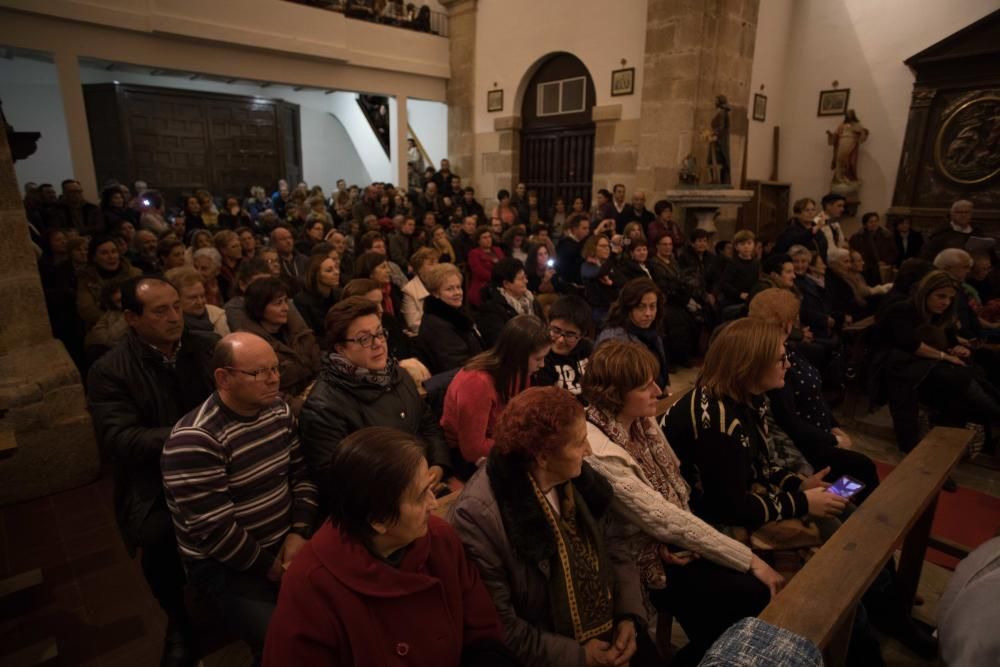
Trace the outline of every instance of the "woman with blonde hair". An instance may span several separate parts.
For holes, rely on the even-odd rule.
[[[230,332],[224,309],[207,303],[202,275],[192,267],[184,266],[169,269],[164,276],[176,289],[180,298],[185,330],[217,340]]]
[[[425,285],[429,294],[424,301],[424,311],[416,341],[421,348],[428,367],[433,375],[456,369],[483,349],[480,333],[464,305],[463,278],[461,271],[452,263],[441,263],[431,268],[424,277]]]

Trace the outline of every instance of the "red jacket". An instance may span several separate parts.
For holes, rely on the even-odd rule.
[[[442,418],[440,423],[449,445],[458,448],[464,460],[473,463],[488,455],[494,444],[493,430],[496,422],[505,407],[495,387],[492,377],[484,370],[469,371],[462,369],[457,373],[448,387],[443,406]]]
[[[270,621],[263,658],[264,666],[327,666],[382,667],[390,665],[458,667],[464,646],[486,640],[500,642],[503,638],[499,617],[474,565],[466,559],[463,545],[453,528],[442,519],[431,515],[427,534],[413,543],[397,569],[373,557],[365,546],[346,540],[328,520],[299,553],[283,577],[277,607]]]
[[[477,308],[481,303],[481,294],[482,288],[491,282],[492,270],[497,261],[504,258],[504,253],[500,248],[491,247],[490,251],[483,250],[480,246],[469,251],[467,262],[470,278],[469,290],[467,301]]]

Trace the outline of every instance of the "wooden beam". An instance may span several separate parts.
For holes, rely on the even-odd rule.
[[[0,667],[32,667],[55,660],[59,655],[58,648],[55,638],[47,637],[39,641],[7,654],[0,656]]]

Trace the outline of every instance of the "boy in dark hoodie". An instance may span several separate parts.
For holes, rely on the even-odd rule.
[[[565,389],[575,396],[579,396],[581,392],[581,380],[593,348],[593,342],[587,338],[592,325],[592,314],[590,306],[583,298],[575,295],[567,295],[559,298],[551,307],[549,314],[549,331],[552,341],[552,346],[543,366],[534,377],[536,386],[547,386],[554,385]]]
[[[733,236],[734,256],[727,264],[717,284],[723,320],[735,319],[744,313],[751,293],[760,275],[760,260],[754,255],[756,236],[749,230],[740,230]]]

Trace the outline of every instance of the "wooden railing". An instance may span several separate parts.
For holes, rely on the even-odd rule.
[[[945,480],[962,455],[972,435],[969,430],[937,427],[930,432],[788,584],[761,614],[761,619],[806,637],[823,651],[826,665],[837,667],[844,664],[856,605],[902,540],[902,549],[898,570],[898,582],[904,592],[909,610],[917,588],[939,492]]]

